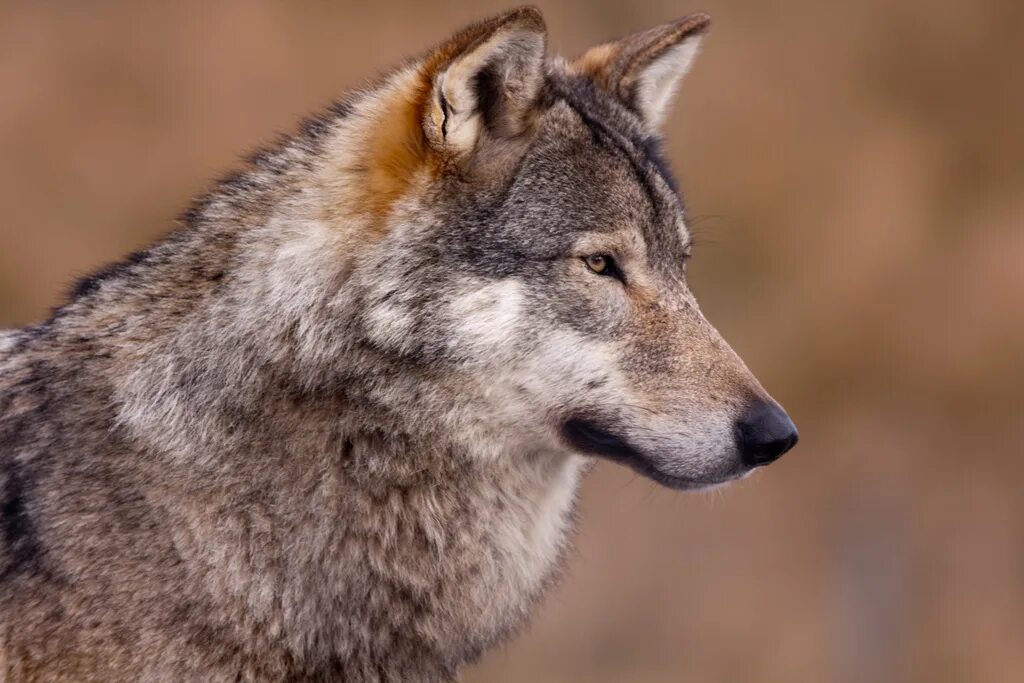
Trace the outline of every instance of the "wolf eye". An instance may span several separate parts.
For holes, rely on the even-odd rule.
[[[614,275],[615,271],[614,262],[611,256],[601,254],[587,255],[583,260],[594,273],[602,275]]]

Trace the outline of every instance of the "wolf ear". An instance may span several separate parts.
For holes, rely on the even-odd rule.
[[[572,63],[576,71],[590,76],[601,86],[616,96],[636,112],[653,129],[659,128],[664,119],[677,86],[692,64],[702,40],[710,25],[710,17],[704,14],[693,14],[681,19],[593,48]]]
[[[482,137],[511,138],[522,134],[530,125],[534,107],[543,85],[546,42],[546,27],[538,9],[531,7],[522,7],[466,28],[434,51],[427,61],[425,74],[429,79],[429,93],[422,121],[427,140],[438,150],[461,157],[473,151]]]

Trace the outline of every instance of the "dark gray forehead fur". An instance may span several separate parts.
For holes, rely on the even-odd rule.
[[[681,229],[683,206],[678,187],[661,152],[660,140],[649,132],[632,111],[595,86],[590,79],[553,70],[548,76],[539,124],[533,140],[518,164],[492,186],[462,184],[450,193],[437,244],[463,267],[489,277],[504,277],[566,255],[572,244],[587,232],[639,231],[647,248],[648,266],[670,277],[680,277],[688,238]]]

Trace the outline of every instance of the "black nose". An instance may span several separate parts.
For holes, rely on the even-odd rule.
[[[798,442],[798,433],[794,424],[785,411],[778,404],[771,402],[759,401],[750,407],[736,425],[738,445],[743,463],[753,467],[767,465],[780,457]]]

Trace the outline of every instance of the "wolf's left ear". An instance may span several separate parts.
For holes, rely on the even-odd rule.
[[[424,66],[430,85],[423,120],[426,137],[435,148],[459,157],[472,152],[483,137],[512,138],[522,134],[530,125],[534,108],[543,85],[546,42],[545,24],[539,10],[533,7],[522,7],[466,28],[434,51]]]
[[[710,17],[705,14],[693,14],[681,19],[593,48],[573,62],[572,66],[578,72],[586,74],[637,112],[652,129],[659,127],[664,119],[678,84],[692,65],[702,40],[710,25]]]

